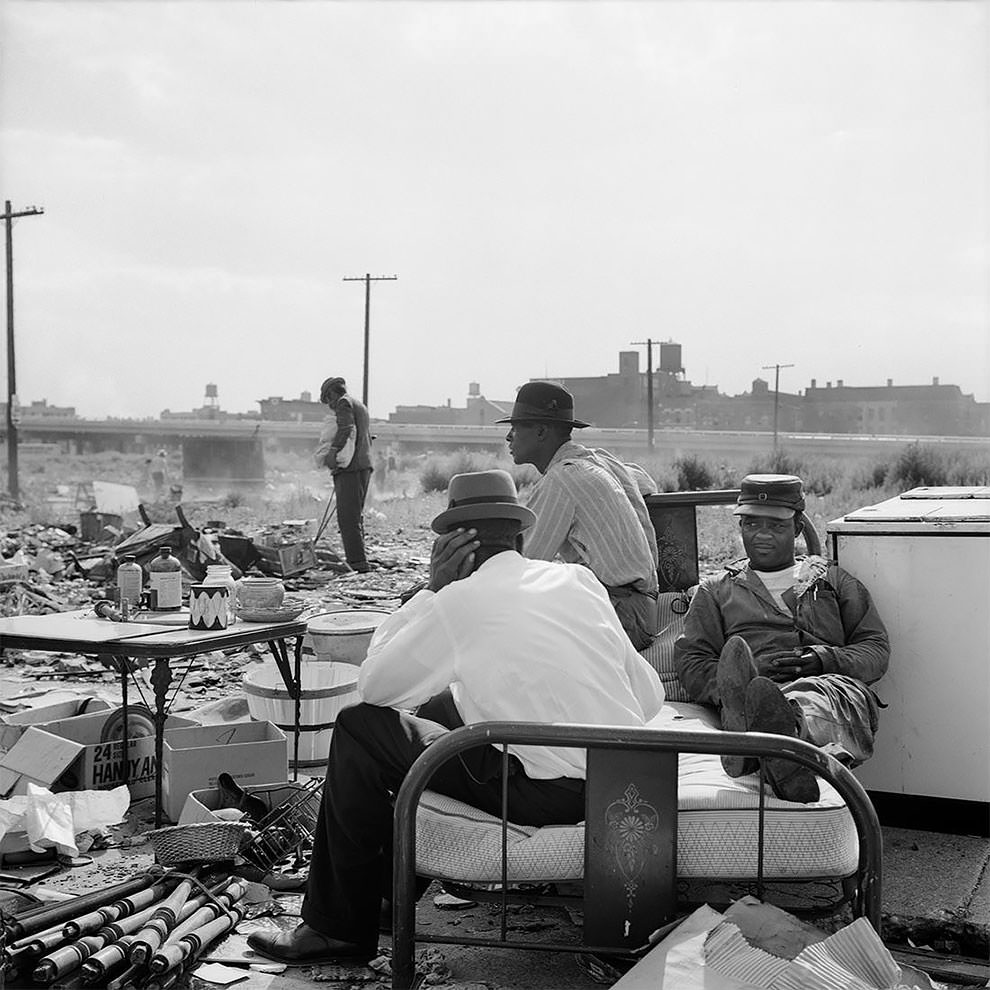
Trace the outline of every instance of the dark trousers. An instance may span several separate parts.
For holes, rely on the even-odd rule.
[[[364,540],[363,510],[372,471],[369,469],[339,472],[333,475],[338,526],[347,563],[351,565],[367,564]]]
[[[393,799],[411,765],[430,743],[449,731],[444,725],[410,714],[362,703],[339,712],[333,732],[302,915],[305,922],[324,934],[372,948],[377,944],[378,918],[382,897],[391,898]],[[510,773],[508,784],[509,819],[517,824],[573,824],[584,819],[584,780],[532,780],[526,776],[517,760],[509,759],[516,771]],[[430,788],[496,815],[501,815],[501,757],[492,746],[484,746],[461,754],[441,767],[429,784]]]

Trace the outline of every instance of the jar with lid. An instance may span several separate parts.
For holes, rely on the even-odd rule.
[[[181,607],[182,581],[180,561],[172,555],[171,547],[165,546],[160,549],[159,554],[148,564],[149,580],[149,587],[155,594],[153,607],[158,610],[173,610]]]
[[[141,565],[137,563],[135,555],[125,555],[117,569],[116,580],[118,595],[121,605],[125,600],[128,604],[128,609],[132,611],[139,607],[143,586],[143,571]]]
[[[237,594],[237,581],[233,578],[232,567],[228,564],[217,563],[207,565],[207,574],[202,584],[206,586],[222,586],[228,589],[227,603],[228,623],[234,622],[236,618]]]

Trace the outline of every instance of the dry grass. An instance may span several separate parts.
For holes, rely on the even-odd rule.
[[[807,512],[823,538],[829,522],[853,510],[889,498],[908,487],[907,480],[919,484],[978,484],[990,481],[990,459],[966,458],[912,445],[900,453],[900,472],[886,465],[825,459],[795,459],[782,452],[772,463],[708,464],[695,458],[677,463],[658,461],[643,464],[664,490],[677,490],[690,481],[707,481],[712,488],[735,487],[746,472],[773,469],[803,476],[809,492]],[[444,490],[451,474],[497,466],[511,471],[522,488],[538,477],[532,467],[516,468],[506,454],[457,452],[450,454],[400,454],[394,470],[375,473],[369,495],[366,525],[370,542],[398,537],[430,539],[429,521],[445,506]],[[311,520],[314,531],[323,515],[331,489],[328,473],[315,467],[307,454],[266,450],[267,478],[263,487],[184,492],[182,503],[193,525],[219,520],[238,530],[292,520]],[[52,456],[25,452],[20,459],[21,509],[7,506],[0,511],[0,522],[8,531],[27,524],[78,523],[77,488],[94,480],[135,485],[155,519],[174,520],[174,511],[169,505],[153,504],[145,484],[145,455],[112,453]],[[700,510],[699,527],[703,567],[738,558],[743,554],[736,521],[728,506]],[[429,472],[439,482],[424,493],[422,479]],[[181,465],[176,454],[170,464],[174,478],[181,478]],[[7,484],[0,470],[0,486]]]

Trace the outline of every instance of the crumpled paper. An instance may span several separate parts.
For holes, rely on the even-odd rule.
[[[614,985],[612,990],[836,990],[933,990],[934,985],[924,973],[909,966],[898,966],[866,918],[860,918],[830,937],[772,906],[747,896],[736,903],[723,915],[706,904],[687,917]],[[786,936],[781,937],[773,928],[789,917]],[[779,955],[766,949],[770,945]]]
[[[78,856],[80,849],[75,837],[88,833],[100,833],[109,826],[123,821],[130,803],[130,792],[124,785],[105,791],[88,790],[66,792],[55,794],[43,787],[29,783],[27,794],[0,801],[0,843],[8,833],[25,833],[32,852],[41,852],[52,847],[61,855]]]

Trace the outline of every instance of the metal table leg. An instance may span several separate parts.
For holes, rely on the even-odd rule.
[[[169,657],[156,657],[151,678],[155,700],[154,722],[155,726],[155,826],[159,829],[162,825],[163,810],[162,803],[163,755],[163,741],[165,724],[167,717],[166,706],[167,692],[172,679]]]
[[[121,781],[124,786],[129,785],[129,744],[128,693],[129,663],[126,656],[114,657],[121,670],[122,682],[121,688],[122,692],[122,758]]]
[[[287,650],[284,638],[267,642],[288,693],[294,704],[294,724],[293,781],[298,780],[299,746],[301,715],[301,664],[303,637],[297,635],[294,646],[294,669],[290,669]]]

